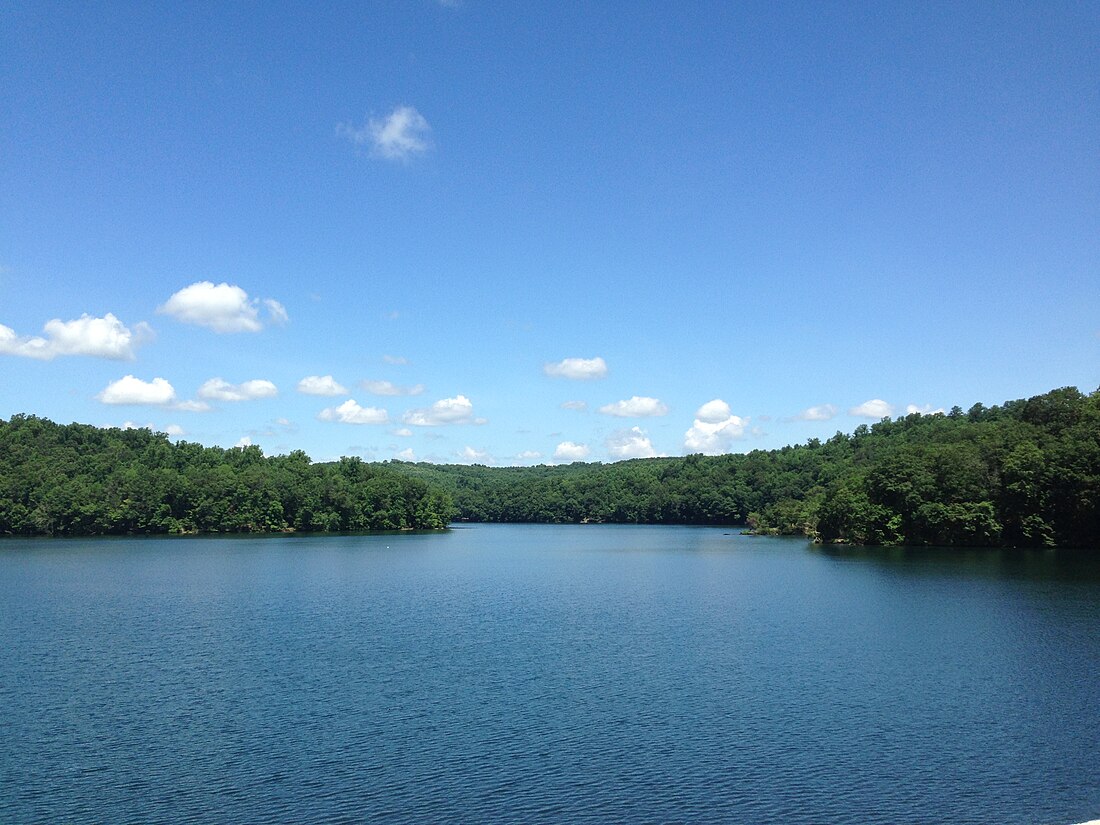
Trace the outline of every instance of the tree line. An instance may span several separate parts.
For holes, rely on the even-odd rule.
[[[805,535],[822,541],[877,544],[1100,547],[1100,389],[1087,396],[1071,387],[1030,398],[932,415],[913,414],[782,449],[735,454],[528,467],[495,467],[398,462],[367,463],[355,457],[316,465],[301,451],[265,458],[257,446],[226,449],[170,440],[147,430],[103,429],[18,415],[0,423],[0,534],[84,535],[88,534],[371,530],[444,527],[453,518],[477,522],[605,523],[742,525],[758,533]]]
[[[81,424],[61,425],[33,416],[16,415],[6,422],[0,420],[0,535],[89,535],[215,532],[248,532],[437,529],[445,527],[455,513],[445,491],[380,464],[369,464],[355,457],[328,464],[314,464],[303,451],[266,458],[257,446],[225,449],[186,442],[171,443],[167,435],[144,429],[103,429]]]
[[[586,522],[744,525],[759,533],[805,535],[822,541],[881,545],[1100,546],[1100,390],[1087,396],[1072,387],[987,408],[980,404],[942,414],[913,414],[800,445],[743,454],[644,459],[607,464],[499,468],[391,462],[390,466],[448,490],[462,519],[493,522]]]

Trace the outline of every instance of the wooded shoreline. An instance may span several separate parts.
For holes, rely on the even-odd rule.
[[[481,522],[700,524],[739,526],[761,534],[804,535],[826,543],[1046,547],[1100,547],[1100,389],[1086,396],[1072,387],[987,408],[980,404],[942,414],[914,414],[776,450],[551,466],[499,467],[398,462],[367,463],[356,457],[315,464],[301,451],[266,458],[257,446],[226,449],[179,441],[142,429],[105,429],[18,415],[0,423],[0,535],[71,535],[441,529],[453,519]]]

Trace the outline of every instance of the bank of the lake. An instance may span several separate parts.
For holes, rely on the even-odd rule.
[[[0,547],[0,705],[0,822],[652,821],[878,823],[1064,823],[1086,821],[1100,810],[1100,632],[1100,565],[1095,554],[1026,551],[822,548],[797,539],[751,537],[717,528],[477,525],[445,532],[378,535],[7,540]]]

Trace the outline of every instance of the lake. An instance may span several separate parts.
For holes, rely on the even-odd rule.
[[[1100,554],[966,550],[817,548],[802,540],[742,536],[727,528],[477,525],[434,534],[0,541],[0,822],[418,822],[1071,823],[1100,817]]]

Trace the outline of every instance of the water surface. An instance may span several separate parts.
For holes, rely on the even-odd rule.
[[[198,822],[487,821],[563,822],[1070,823],[1100,816],[1100,564],[1083,556],[1032,552],[903,550],[821,550],[798,540],[745,537],[721,529],[589,526],[470,526],[439,534],[170,539],[6,540],[0,546],[0,821]]]

